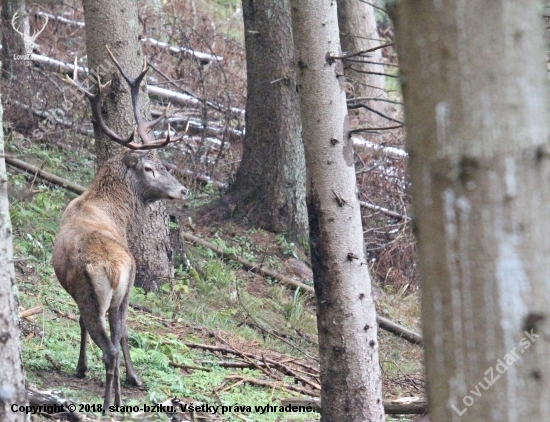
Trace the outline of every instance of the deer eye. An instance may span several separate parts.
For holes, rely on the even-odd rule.
[[[148,166],[144,166],[144,170],[147,172],[154,172],[154,169],[152,167]]]

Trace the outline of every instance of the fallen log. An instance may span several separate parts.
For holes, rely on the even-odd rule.
[[[21,171],[23,171],[36,176],[48,182],[64,188],[72,192],[81,195],[86,189],[86,188],[55,175],[46,171],[42,170],[37,167],[8,155],[6,155],[5,160],[7,164]],[[209,177],[201,174],[194,174],[190,170],[181,173],[183,174],[192,175],[198,182],[203,184],[212,183],[215,188],[222,190],[228,186],[220,182],[213,180]],[[169,169],[175,169],[181,172],[178,167],[167,162],[163,162],[163,165]]]
[[[148,85],[147,88],[150,95],[158,97],[176,104],[191,106],[197,106],[201,102],[194,96],[169,90],[152,85]],[[41,64],[53,71],[63,74],[74,72],[74,65],[42,55],[36,54],[32,54],[30,59]],[[221,109],[244,117],[244,111],[245,110],[233,107],[229,109],[222,105],[207,101],[207,105],[210,105],[218,110]],[[78,72],[84,75],[88,75],[88,68],[83,66],[78,66]]]
[[[175,54],[182,54],[198,60],[203,64],[207,64],[213,61],[221,61],[224,59],[220,56],[214,55],[193,50],[193,49],[170,45],[152,38],[141,38],[141,41],[167,50]],[[81,28],[85,28],[85,22],[81,21],[76,21],[41,11],[36,12],[36,16],[46,16],[50,19],[69,25],[73,25]]]
[[[5,158],[6,164],[29,173],[37,176],[45,180],[54,184],[62,187],[74,193],[79,194],[84,194],[85,188],[77,184],[71,182],[67,180],[22,161],[6,154]]]
[[[380,328],[388,332],[390,332],[414,344],[422,345],[423,341],[422,337],[420,334],[413,331],[384,317],[377,315],[377,321]]]
[[[301,289],[309,293],[314,293],[314,288],[299,281],[293,279],[275,271],[264,267],[262,265],[251,262],[242,257],[232,254],[228,254],[218,247],[189,233],[183,233],[183,238],[190,242],[207,248],[215,252],[222,259],[235,261],[239,263],[245,268],[264,277],[271,277],[281,282]],[[377,320],[380,328],[406,340],[414,344],[422,344],[422,337],[421,335],[398,324],[382,316],[377,316]]]

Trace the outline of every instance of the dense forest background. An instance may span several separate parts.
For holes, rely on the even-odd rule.
[[[261,142],[255,153],[245,156],[254,136],[262,139],[262,124],[244,127],[251,113],[247,106],[247,65],[245,48],[255,31],[246,29],[251,10],[242,10],[240,0],[210,0],[172,3],[154,1],[138,1],[140,42],[150,68],[147,78],[151,117],[159,117],[170,102],[168,119],[153,132],[157,138],[166,137],[169,123],[174,133],[185,134],[181,140],[157,152],[163,163],[190,191],[185,203],[166,203],[174,272],[154,279],[142,278],[132,292],[128,320],[132,358],[147,388],[123,388],[124,404],[186,402],[232,407],[223,415],[199,415],[207,420],[318,420],[316,412],[256,412],[253,405],[291,403],[290,398],[320,396],[320,374],[310,249],[302,228],[305,222],[298,209],[293,223],[284,227],[291,208],[274,207],[269,198],[250,200],[272,189],[256,182],[272,170],[267,166],[255,168],[254,158],[262,154]],[[19,291],[23,348],[22,357],[29,389],[51,401],[53,396],[77,403],[100,403],[105,375],[99,347],[91,345],[88,380],[73,378],[79,341],[78,310],[52,273],[52,248],[64,207],[89,184],[103,159],[94,134],[90,109],[85,97],[65,82],[64,75],[74,76],[75,62],[84,81],[89,69],[83,8],[79,2],[42,2],[29,6],[30,33],[44,27],[36,40],[31,61],[11,61],[9,49],[3,49],[2,101],[15,267]],[[382,1],[367,3],[376,17],[376,41],[380,45],[365,52],[346,62],[346,93],[366,256],[378,315],[412,331],[400,338],[385,330],[379,330],[379,355],[385,409],[412,402],[424,397],[423,353],[420,344],[420,278],[417,266],[417,246],[413,235],[408,154],[405,150],[404,114],[393,23]],[[378,77],[375,94],[354,83],[361,73]],[[417,420],[409,414],[425,412],[425,402],[420,399],[419,409],[388,416],[388,420]],[[265,131],[286,130],[291,123],[265,122]],[[272,98],[269,93],[254,104],[259,113]],[[376,56],[378,68],[364,70]],[[269,81],[269,85],[289,82],[282,78]],[[179,420],[194,420],[187,414],[178,414]],[[48,420],[48,415],[35,415],[33,420]],[[158,421],[174,416],[158,413]],[[85,409],[89,418],[99,417]],[[254,72],[262,67],[256,62]]]

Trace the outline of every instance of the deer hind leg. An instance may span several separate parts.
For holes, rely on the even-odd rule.
[[[117,270],[112,272],[112,277],[118,277],[117,287],[114,291],[109,309],[109,321],[111,333],[111,342],[117,347],[117,359],[115,367],[114,387],[115,391],[115,404],[121,404],[120,370],[120,356],[118,353],[119,347],[121,344],[125,359],[127,371],[127,376],[131,379],[133,375],[139,381],[132,364],[128,349],[126,325],[126,317],[131,288],[133,283],[133,278],[135,274],[133,260],[130,255],[128,262],[118,267]]]
[[[107,310],[110,306],[112,300],[113,292],[109,281],[105,274],[100,271],[91,271],[88,269],[84,272],[85,281],[82,285],[78,295],[73,296],[77,302],[79,308],[84,329],[81,334],[81,347],[82,341],[86,337],[85,332],[87,332],[102,352],[106,371],[104,405],[103,412],[107,411],[111,403],[113,378],[115,377],[115,369],[118,356],[118,345],[113,344],[107,332],[105,320],[105,315]],[[81,348],[81,358],[83,353]],[[79,363],[82,362],[79,358]]]
[[[109,320],[111,335],[111,341],[113,345],[116,345],[117,351],[117,356],[114,369],[114,378],[113,380],[115,396],[115,405],[121,405],[120,369],[119,371],[120,363],[120,355],[118,350],[123,334],[123,329],[125,322],[125,312],[120,308],[123,306],[114,306],[109,309]]]
[[[75,374],[77,378],[84,378],[88,369],[87,365],[86,348],[87,341],[88,335],[82,316],[81,315],[79,319],[79,323],[81,330],[81,336],[80,351],[79,358],[76,370],[76,374]]]
[[[120,343],[125,362],[126,372],[126,381],[127,385],[133,386],[140,387],[142,386],[142,382],[137,373],[133,365],[129,351],[128,338],[127,328],[124,322],[121,341]]]
[[[135,261],[130,257],[126,281],[125,286],[126,290],[124,294],[116,295],[119,299],[119,304],[118,308],[120,329],[120,344],[124,358],[126,371],[126,385],[141,387],[142,383],[133,365],[129,350],[128,339],[128,335],[126,323],[126,316],[130,298],[130,294],[135,277]],[[125,275],[127,273],[122,270],[121,275]]]
[[[92,339],[102,351],[106,372],[104,403],[103,412],[105,413],[111,404],[112,390],[113,383],[116,375],[116,366],[118,359],[118,349],[110,339],[106,329],[104,317],[105,312],[99,311],[97,307],[89,306],[85,306],[80,309],[81,313],[81,317],[84,322],[85,327]]]
[[[126,316],[128,307],[131,288],[135,277],[135,268],[133,264],[130,270],[130,285],[128,286],[128,290],[122,301],[119,308],[120,312],[121,332],[120,344],[124,358],[126,371],[126,381],[127,385],[141,387],[142,383],[133,365],[129,350],[128,339],[128,335],[126,323]]]

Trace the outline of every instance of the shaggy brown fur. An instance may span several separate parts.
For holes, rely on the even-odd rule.
[[[132,363],[127,342],[126,316],[130,293],[135,277],[135,262],[127,243],[127,230],[130,224],[142,219],[148,203],[162,199],[182,199],[187,191],[162,165],[158,160],[146,152],[125,151],[107,162],[98,173],[87,191],[70,203],[63,214],[58,235],[54,244],[53,265],[57,278],[77,303],[80,312],[81,344],[76,376],[84,377],[87,371],[86,354],[87,332],[102,351],[106,369],[106,379],[104,403],[104,413],[111,403],[111,390],[114,382],[115,404],[120,404],[119,343],[122,347],[126,368],[126,382],[131,385],[142,385]],[[109,310],[110,339],[106,331],[105,316]]]

